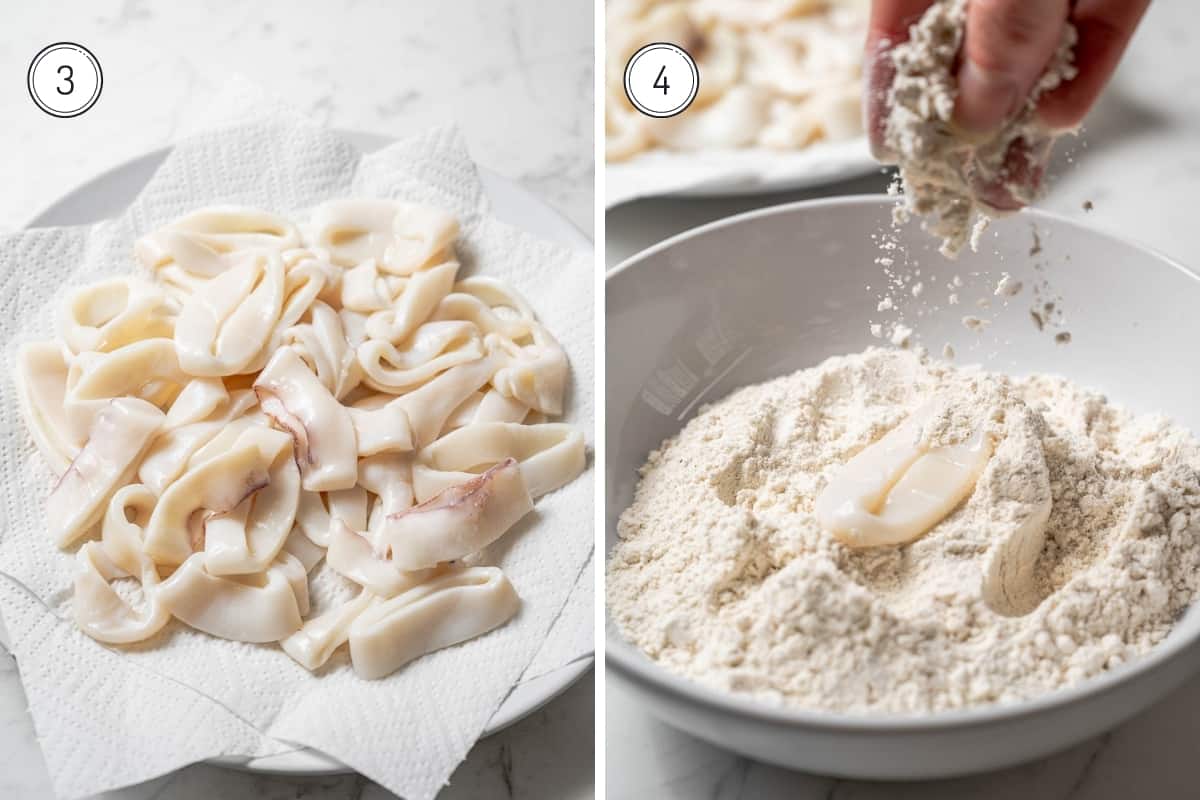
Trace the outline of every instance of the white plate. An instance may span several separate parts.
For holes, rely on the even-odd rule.
[[[84,183],[61,198],[31,220],[27,226],[38,227],[88,224],[119,215],[135,198],[168,154],[170,149],[164,148],[126,162]],[[535,196],[513,181],[480,167],[480,177],[497,218],[535,235],[582,252],[592,252],[592,244],[582,232]],[[516,685],[489,721],[483,735],[489,736],[529,715],[563,692],[590,668],[593,658],[589,655],[532,680]],[[251,760],[230,757],[212,759],[211,763],[265,773],[307,775],[352,772],[350,768],[314,750],[302,748],[279,755]],[[346,139],[365,152],[377,150],[392,141],[387,137],[362,132],[340,131]]]
[[[687,153],[667,151],[653,151],[629,160],[606,165],[606,207],[610,208],[635,199],[654,197],[729,197],[814,188],[876,172],[883,168],[870,154],[867,139],[863,137],[837,142],[820,142],[795,151],[749,149]]]

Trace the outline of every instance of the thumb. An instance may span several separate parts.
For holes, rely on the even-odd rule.
[[[1058,46],[1069,11],[1069,0],[968,0],[967,22],[962,61],[958,74],[959,94],[955,111],[955,122],[969,133],[984,133],[995,130],[1016,113],[1046,68]]]

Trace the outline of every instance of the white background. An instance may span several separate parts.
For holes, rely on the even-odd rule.
[[[607,708],[607,790],[611,800],[642,798],[780,798],[844,800],[995,798],[1175,798],[1200,796],[1200,677],[1150,711],[1114,731],[1058,756],[1006,771],[960,780],[906,784],[864,783],[811,776],[757,764],[699,742],[657,723],[610,680]],[[1082,143],[1070,146],[1071,158],[1059,158],[1048,197],[1040,205],[1146,244],[1200,270],[1200,225],[1197,221],[1197,197],[1200,192],[1200,4],[1159,0],[1153,4],[1113,84],[1088,121]],[[607,260],[611,266],[667,236],[724,216],[765,205],[834,194],[880,193],[886,185],[886,178],[874,176],[821,190],[732,200],[640,201],[616,208],[607,214]],[[1200,369],[1200,354],[1195,363],[1178,365],[1180,369]],[[1081,209],[1088,199],[1096,206],[1090,214]]]
[[[593,0],[479,0],[315,2],[284,1],[153,3],[143,0],[73,0],[53,3],[6,2],[0,50],[0,232],[18,229],[54,200],[87,179],[142,153],[168,145],[179,130],[202,123],[207,104],[232,73],[240,73],[272,90],[325,125],[400,136],[439,123],[458,122],[476,161],[532,190],[591,236],[593,215]],[[584,798],[593,796],[594,684],[590,673],[562,697],[518,725],[479,743],[442,797]],[[392,796],[356,775],[315,779],[279,779],[199,766],[108,796],[125,800],[152,798],[289,798],[378,800]],[[28,64],[43,46],[61,40],[74,40],[95,52],[104,72],[103,94],[93,109],[74,119],[56,119],[37,109],[24,88]],[[51,798],[50,788],[12,658],[0,652],[0,798]]]

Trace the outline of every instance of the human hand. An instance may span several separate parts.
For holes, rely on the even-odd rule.
[[[1063,131],[1078,126],[1110,78],[1136,26],[1150,3],[1144,0],[969,0],[967,24],[958,71],[959,94],[955,108],[954,123],[969,136],[983,137],[998,130],[1019,111],[1054,54],[1068,20],[1075,25],[1079,36],[1074,59],[1079,75],[1043,96],[1038,103],[1038,118],[1050,131]],[[873,0],[866,50],[867,78],[866,103],[867,127],[873,152],[880,161],[893,162],[895,158],[883,141],[888,110],[887,98],[894,74],[889,50],[907,39],[909,26],[917,21],[934,0]],[[1017,173],[1014,180],[1034,191],[1041,181],[1051,148],[1039,142],[1031,153],[1030,144],[1018,139],[1007,159]],[[976,187],[982,199],[1000,210],[1012,210],[1022,205],[1002,186]]]

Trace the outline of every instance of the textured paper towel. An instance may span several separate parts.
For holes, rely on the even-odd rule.
[[[583,567],[572,591],[544,642],[522,676],[522,681],[528,681],[552,672],[562,666],[592,655],[594,651],[594,554]]]
[[[592,261],[491,219],[480,182],[456,130],[437,129],[364,157],[336,135],[244,90],[220,117],[228,126],[196,135],[178,145],[123,216],[94,226],[34,230],[0,237],[0,335],[9,342],[0,395],[0,604],[55,789],[62,797],[75,797],[137,782],[198,760],[220,755],[262,756],[304,745],[316,747],[411,800],[435,796],[539,650],[537,670],[578,658],[591,640],[582,636],[575,602],[566,603],[592,552],[592,470],[540,502],[488,555],[511,579],[523,601],[521,612],[507,625],[477,640],[424,657],[382,681],[363,681],[355,677],[343,652],[315,677],[277,648],[221,641],[174,623],[144,646],[111,650],[82,635],[67,618],[74,556],[58,551],[45,533],[44,505],[53,477],[36,453],[19,417],[11,372],[15,350],[21,341],[48,337],[62,289],[133,269],[132,244],[137,237],[196,207],[216,203],[248,204],[303,218],[303,210],[327,199],[350,195],[392,197],[437,205],[457,215],[462,223],[460,251],[464,274],[488,274],[508,280],[525,295],[568,352],[573,372],[565,419],[592,436]],[[562,631],[546,636],[562,612]]]

